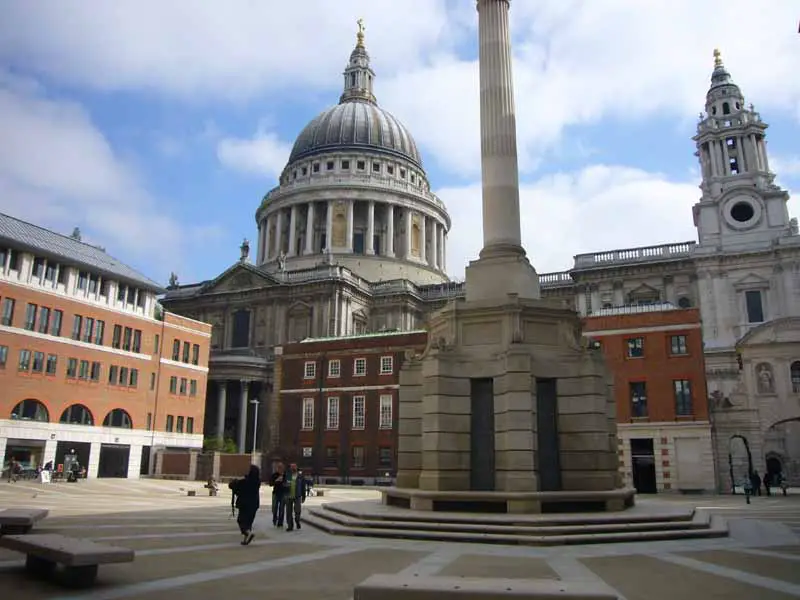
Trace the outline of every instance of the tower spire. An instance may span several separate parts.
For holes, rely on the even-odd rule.
[[[357,19],[358,28],[355,47],[351,53],[349,62],[344,72],[344,89],[340,99],[340,103],[356,101],[377,104],[376,99],[373,93],[373,81],[375,75],[370,66],[370,58],[364,45],[365,29],[363,19]]]

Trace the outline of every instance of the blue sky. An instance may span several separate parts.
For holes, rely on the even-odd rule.
[[[67,233],[75,227],[119,258],[164,283],[172,270],[185,282],[214,277],[235,261],[242,238],[255,239],[254,211],[283,166],[295,136],[312,117],[338,100],[342,72],[354,43],[357,17],[365,20],[379,103],[407,124],[421,148],[432,186],[446,203],[453,219],[447,261],[452,277],[462,277],[464,264],[478,253],[480,236],[479,133],[476,50],[477,18],[473,0],[326,0],[194,2],[65,0],[55,5],[38,0],[0,2],[0,210]],[[796,0],[772,0],[756,13],[745,0],[652,0],[514,0],[511,7],[524,241],[539,272],[568,269],[576,253],[695,239],[690,207],[699,198],[697,165],[691,138],[708,86],[714,47],[720,46],[727,68],[768,123],[770,163],[783,186],[800,190],[800,81],[795,72],[800,53]],[[789,212],[800,215],[800,201],[792,199]]]

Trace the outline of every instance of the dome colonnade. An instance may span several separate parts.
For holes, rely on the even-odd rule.
[[[310,268],[318,264],[320,255],[329,255],[370,280],[406,278],[422,283],[446,282],[447,236],[451,222],[444,203],[432,192],[414,138],[401,122],[378,105],[372,90],[374,76],[360,29],[356,45],[344,73],[344,90],[337,105],[319,114],[299,134],[278,185],[266,195],[256,214],[258,229],[257,264],[268,268],[284,264],[291,270]]]

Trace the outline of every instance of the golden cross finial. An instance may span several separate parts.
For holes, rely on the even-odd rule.
[[[715,48],[713,53],[714,59],[714,63],[715,67],[720,67],[722,66],[722,62],[721,53],[719,49]]]
[[[362,18],[359,18],[357,21],[358,28],[357,39],[357,46],[363,46],[364,38],[365,27],[364,26],[364,22]]]

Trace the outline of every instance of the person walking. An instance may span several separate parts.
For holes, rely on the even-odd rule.
[[[248,473],[243,479],[237,480],[231,488],[236,497],[235,506],[239,511],[237,521],[243,538],[241,544],[248,545],[252,542],[255,536],[252,529],[254,520],[257,512],[260,506],[260,494],[261,478],[259,468],[255,465],[251,465]]]
[[[301,524],[300,520],[302,505],[306,501],[305,484],[305,480],[302,474],[298,472],[297,464],[291,464],[290,469],[286,476],[284,484],[284,497],[285,511],[287,522],[287,531],[293,531],[294,527],[301,530]]]
[[[272,488],[272,503],[271,501],[273,527],[283,527],[285,506],[284,503],[284,488],[285,468],[283,463],[279,462],[275,467],[275,472],[272,473],[269,484]]]

